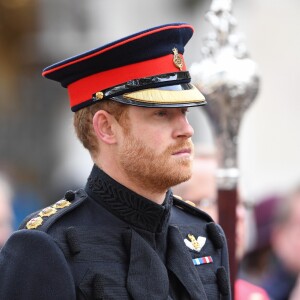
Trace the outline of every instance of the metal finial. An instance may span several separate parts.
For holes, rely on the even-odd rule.
[[[236,20],[232,14],[232,4],[230,0],[213,0],[210,9],[206,14],[206,18],[213,27],[213,31],[208,34],[204,40],[203,46],[201,50],[202,54],[202,60],[198,63],[192,64],[190,71],[195,84],[205,96],[208,102],[207,111],[215,127],[217,140],[222,151],[221,158],[220,167],[225,169],[232,168],[237,168],[237,139],[240,122],[245,111],[253,101],[258,93],[259,85],[259,78],[256,64],[250,59],[241,35],[234,32],[237,24]]]

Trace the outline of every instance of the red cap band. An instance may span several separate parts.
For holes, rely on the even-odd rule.
[[[87,100],[91,99],[93,94],[104,89],[123,83],[130,80],[142,78],[155,75],[174,72],[178,72],[179,70],[173,62],[173,55],[171,54],[165,56],[129,65],[124,66],[99,73],[88,76],[70,84],[67,88],[69,95],[71,107],[75,106]],[[187,70],[182,55],[181,56],[183,63],[182,71]]]

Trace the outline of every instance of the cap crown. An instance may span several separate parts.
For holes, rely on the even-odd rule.
[[[67,88],[69,93],[72,110],[76,110],[95,102],[95,94],[100,92],[103,97],[107,97],[103,91],[125,84],[129,81],[145,78],[159,76],[159,75],[186,71],[186,67],[183,60],[184,47],[192,36],[193,32],[193,27],[185,23],[173,23],[151,28],[134,34],[92,50],[56,63],[44,69],[42,73],[44,77],[60,82],[62,86]],[[175,80],[173,75],[173,81],[168,82],[164,79],[164,83],[152,80],[151,88],[186,83],[190,82],[189,76],[181,76],[181,80]],[[123,92],[142,90],[146,86],[135,85],[132,90],[126,88]],[[117,97],[124,93],[119,89]],[[112,93],[109,93],[110,98],[113,98]]]

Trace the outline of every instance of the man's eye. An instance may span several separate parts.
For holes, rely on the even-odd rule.
[[[163,110],[159,111],[158,112],[157,110],[156,115],[161,116],[166,116],[167,115],[167,111]]]

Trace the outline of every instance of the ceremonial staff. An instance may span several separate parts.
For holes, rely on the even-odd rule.
[[[236,26],[236,20],[232,14],[232,0],[213,0],[210,9],[206,14],[206,18],[210,23],[214,30],[208,34],[204,41],[204,44],[201,50],[202,54],[202,60],[198,63],[192,64],[190,71],[194,79],[194,83],[208,99],[207,112],[215,129],[216,143],[219,155],[218,187],[219,222],[226,233],[229,251],[232,293],[234,294],[233,286],[236,276],[237,266],[235,252],[236,207],[238,199],[238,185],[239,175],[237,155],[237,150],[238,134],[241,120],[244,113],[256,97],[259,87],[259,80],[256,64],[250,59],[245,46],[240,35],[233,32]]]

